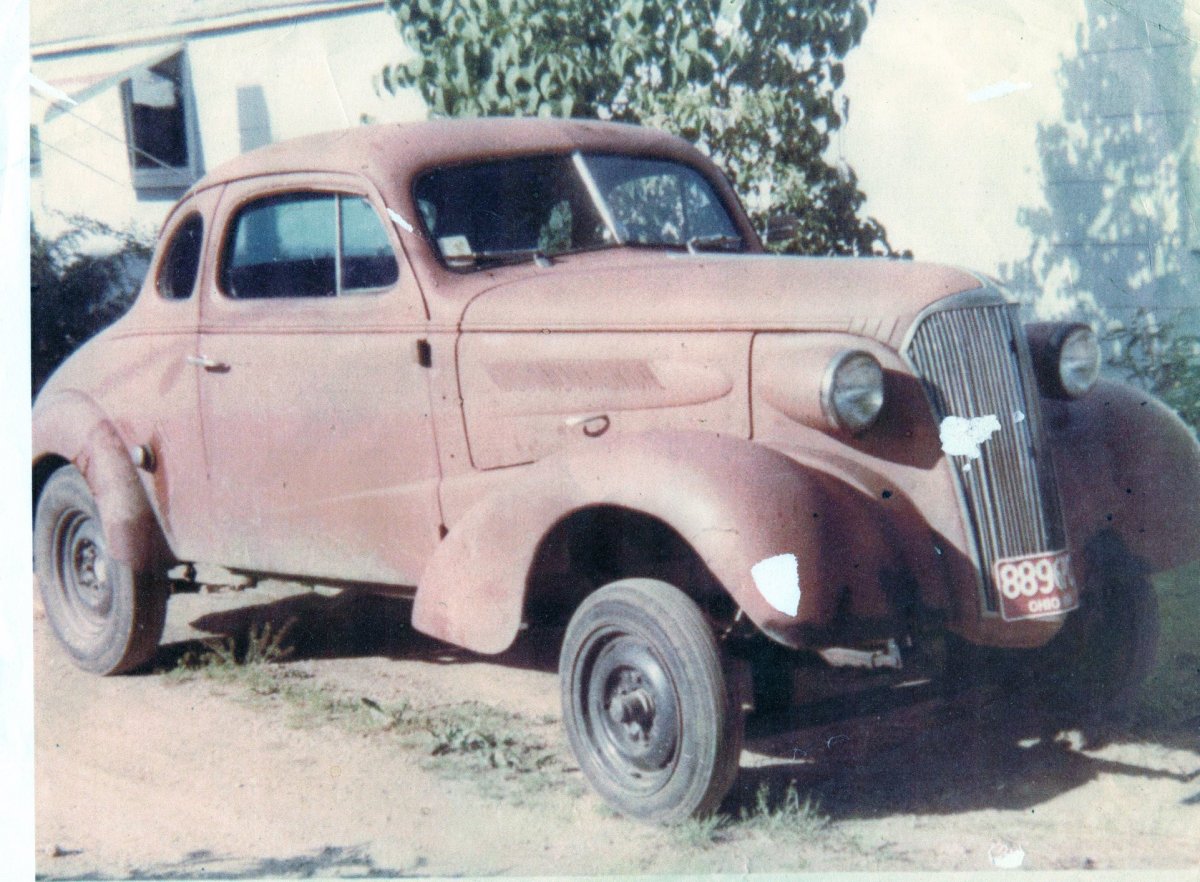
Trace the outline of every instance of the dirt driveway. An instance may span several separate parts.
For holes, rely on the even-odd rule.
[[[951,704],[927,695],[872,701],[853,721],[836,712],[783,721],[752,721],[738,784],[717,819],[662,830],[615,817],[587,790],[560,733],[554,647],[530,633],[503,659],[480,659],[428,641],[406,627],[404,602],[344,594],[335,598],[278,582],[249,592],[175,596],[156,673],[103,680],[75,670],[58,649],[43,618],[35,620],[37,870],[39,878],[560,874],[744,872],[814,870],[991,869],[994,863],[1041,869],[1200,867],[1200,725],[1192,724],[1150,734],[1115,733],[1083,748],[1080,733],[1054,733],[1009,716],[1004,704],[969,698]],[[280,664],[244,664],[244,645],[223,663],[196,641],[199,636],[247,634],[254,625],[288,623],[292,654]],[[271,632],[255,631],[257,650],[271,657]]]

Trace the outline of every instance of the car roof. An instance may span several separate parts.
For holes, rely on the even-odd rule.
[[[655,129],[620,123],[585,120],[559,120],[532,118],[480,118],[429,121],[403,124],[368,125],[286,140],[243,154],[215,168],[192,187],[193,192],[235,180],[266,175],[305,172],[341,172],[365,175],[383,192],[428,167],[489,157],[570,152],[575,150],[641,153],[694,160],[701,154],[682,139]]]

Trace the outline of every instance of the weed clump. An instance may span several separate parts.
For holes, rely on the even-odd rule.
[[[808,794],[802,800],[794,782],[788,783],[782,802],[777,805],[772,805],[769,785],[764,782],[758,788],[755,795],[755,805],[753,810],[742,809],[739,814],[740,823],[748,830],[771,836],[787,833],[806,835],[818,833],[829,825],[829,818],[820,812],[818,803]]]
[[[714,814],[698,818],[690,818],[673,826],[673,834],[682,846],[704,849],[717,844],[753,836],[776,838],[796,837],[807,838],[826,830],[830,825],[829,818],[820,812],[818,803],[810,796],[801,797],[794,782],[789,783],[780,802],[773,801],[770,785],[763,781],[756,791],[753,807],[739,809],[736,819],[729,814]]]
[[[427,729],[432,745],[429,753],[435,757],[463,756],[491,768],[523,773],[542,771],[556,762],[555,754],[542,741],[514,727],[515,719],[488,706],[475,703],[466,703],[427,718]]]
[[[276,631],[269,622],[251,625],[243,648],[233,637],[213,638],[202,641],[204,650],[189,650],[182,655],[176,665],[177,670],[213,672],[217,669],[244,667],[279,663],[288,659],[293,653],[294,647],[287,642],[297,619],[291,617]]]
[[[673,825],[672,832],[680,845],[690,849],[706,849],[727,839],[733,822],[727,814],[711,814],[701,817],[692,817]]]

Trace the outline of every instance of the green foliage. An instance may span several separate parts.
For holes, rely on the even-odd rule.
[[[718,814],[686,819],[673,827],[675,838],[682,844],[692,848],[705,848],[721,843],[753,836],[776,838],[795,836],[807,839],[830,828],[830,821],[811,796],[801,797],[794,781],[788,783],[780,798],[773,796],[770,784],[763,781],[755,792],[753,806],[740,809],[736,820],[728,815]]]
[[[1134,722],[1137,730],[1148,735],[1194,731],[1198,722],[1197,711],[1200,706],[1200,649],[1195,638],[1200,631],[1200,564],[1193,563],[1188,566],[1157,575],[1154,580],[1158,598],[1161,627],[1157,664],[1147,680],[1135,711]]]
[[[207,639],[203,643],[205,649],[201,652],[189,650],[179,660],[177,667],[181,669],[211,669],[225,667],[250,666],[281,663],[292,655],[294,648],[288,642],[291,630],[296,625],[296,618],[290,618],[279,629],[274,629],[270,622],[252,625],[248,631],[244,646],[239,650],[238,642],[231,637]]]
[[[819,832],[829,825],[829,819],[821,813],[817,804],[811,796],[806,796],[802,801],[794,782],[789,782],[780,804],[773,804],[769,787],[765,782],[756,790],[754,811],[741,810],[740,820],[749,829],[768,835],[776,835],[786,833],[807,835]]]
[[[476,765],[522,773],[537,771],[556,765],[557,761],[553,752],[540,740],[521,730],[519,720],[482,704],[472,702],[459,705],[428,717],[424,722],[432,743],[430,754],[436,757],[463,756],[473,759]]]
[[[73,230],[51,241],[40,235],[33,226],[30,230],[31,273],[31,376],[33,393],[37,392],[54,369],[85,341],[121,316],[128,308],[136,295],[152,246],[136,233],[117,231],[93,221],[73,219]]]
[[[168,676],[176,683],[201,679],[245,690],[251,705],[288,708],[291,725],[308,728],[334,724],[357,734],[389,733],[400,747],[426,755],[430,766],[446,776],[472,778],[488,793],[519,799],[521,795],[564,787],[571,789],[575,783],[562,778],[566,767],[557,750],[535,732],[537,728],[557,725],[557,717],[530,721],[479,702],[464,702],[427,706],[406,698],[384,705],[367,696],[352,697],[330,684],[319,683],[303,665],[280,664],[290,658],[294,649],[287,641],[295,620],[291,619],[276,630],[269,623],[252,626],[244,637],[203,640],[203,648],[184,653]]]
[[[731,819],[725,814],[711,814],[701,817],[690,817],[672,826],[672,831],[679,844],[689,849],[706,849],[727,840],[731,823]]]
[[[859,215],[864,199],[852,171],[829,165],[822,156],[849,109],[837,92],[844,78],[843,58],[862,38],[875,0],[807,0],[786,4],[770,0],[611,0],[601,4],[573,0],[387,0],[403,38],[417,57],[383,69],[382,82],[389,91],[417,87],[435,116],[546,116],[596,118],[639,123],[669,130],[698,145],[727,171],[761,232],[769,229],[782,250],[804,253],[893,254],[882,225]]]
[[[1108,363],[1130,380],[1162,400],[1195,430],[1200,431],[1200,335],[1180,332],[1174,322],[1158,321],[1154,313],[1140,308],[1130,323],[1113,322],[1103,340],[1109,348]]]

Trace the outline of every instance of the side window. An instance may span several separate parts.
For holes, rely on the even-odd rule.
[[[295,193],[270,197],[250,203],[236,215],[227,236],[221,271],[221,285],[226,294],[237,299],[316,297],[326,297],[388,287],[398,279],[398,264],[382,224],[368,201],[361,197],[327,193]]]
[[[342,260],[341,294],[388,287],[398,280],[398,265],[385,229],[370,202],[364,198],[353,196],[338,196],[341,214]]]
[[[203,220],[199,214],[193,213],[176,227],[168,244],[158,273],[157,290],[163,298],[171,300],[183,300],[189,298],[195,288],[200,262],[203,240]]]

